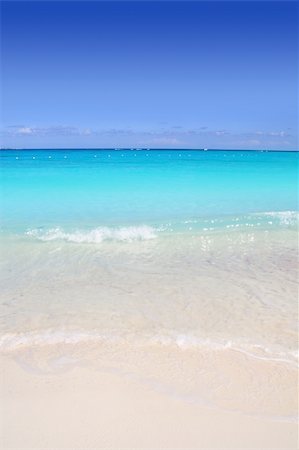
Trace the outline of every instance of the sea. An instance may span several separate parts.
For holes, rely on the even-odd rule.
[[[133,376],[190,401],[202,401],[230,409],[240,408],[247,413],[263,413],[283,417],[293,417],[295,408],[283,407],[287,386],[283,386],[298,361],[298,311],[297,307],[298,251],[298,153],[283,151],[188,150],[184,149],[37,149],[33,150],[0,150],[0,197],[1,229],[0,235],[1,319],[0,351],[15,353],[23,365],[39,372],[60,370],[82,362]],[[236,404],[219,390],[225,376],[229,381],[233,358],[226,364],[228,353],[242,359],[234,362],[237,371],[244,362],[244,369],[239,378],[256,393],[257,388],[251,373],[262,364],[260,384],[266,392],[265,372],[275,378],[282,389],[273,407],[273,389],[267,394],[271,399],[271,408],[264,395],[257,408],[243,388]],[[33,353],[46,348],[48,356],[46,363]]]

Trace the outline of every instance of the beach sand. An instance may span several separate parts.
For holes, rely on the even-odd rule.
[[[235,369],[240,364],[248,362],[245,356],[235,353],[224,371],[224,378],[230,373],[230,381],[227,386],[214,386],[214,391],[222,390],[213,405],[198,401],[198,396],[183,395],[183,390],[173,389],[178,373],[174,370],[164,374],[170,382],[167,389],[152,376],[144,377],[140,371],[121,370],[112,364],[93,366],[65,356],[54,359],[48,350],[41,349],[35,357],[31,350],[24,350],[1,355],[1,449],[52,449],[184,449],[297,449],[297,423],[286,415],[296,411],[296,376],[294,370],[283,375],[283,367],[276,363],[271,368],[268,363],[255,361],[255,372],[264,371],[264,386],[260,384],[259,389],[269,388],[268,394],[261,399],[258,392],[253,393],[252,379],[254,371],[246,378],[246,367],[239,371]],[[201,380],[201,374],[190,361],[194,360],[194,355],[188,360],[188,354],[182,366],[182,380],[187,388],[195,382],[187,379],[187,372]],[[169,349],[152,358],[149,350],[149,365],[166,360]],[[267,409],[274,411],[277,405],[286,416],[271,415]],[[283,404],[279,400],[277,382],[281,383]],[[229,356],[222,353],[218,363],[222,365]],[[254,413],[250,402],[255,404],[261,414]],[[164,368],[156,367],[155,372],[167,370],[167,363]],[[246,395],[251,401],[246,403]],[[148,371],[146,363],[143,368]],[[172,356],[177,359],[178,354]]]

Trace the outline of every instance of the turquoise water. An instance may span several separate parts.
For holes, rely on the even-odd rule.
[[[216,151],[156,150],[24,150],[1,151],[1,217],[3,231],[22,231],[34,228],[60,227],[74,230],[104,226],[121,226],[146,224],[159,226],[170,223],[175,226],[185,221],[225,216],[234,216],[260,212],[291,211],[297,210],[297,173],[298,153],[283,152]]]

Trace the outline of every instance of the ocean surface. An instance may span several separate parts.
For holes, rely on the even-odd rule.
[[[231,349],[264,361],[279,361],[290,366],[296,364],[298,346],[297,275],[298,237],[298,152],[152,150],[6,150],[0,152],[1,170],[1,310],[2,324],[0,347],[4,352],[32,346],[90,344],[95,347],[117,343],[145,349],[149,346],[171,347],[183,352],[195,349],[218,351]]]

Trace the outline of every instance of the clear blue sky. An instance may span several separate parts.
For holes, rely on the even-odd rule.
[[[249,148],[297,149],[297,74],[298,5],[295,1],[196,1],[122,2],[110,1],[63,1],[2,2],[2,146],[29,148],[52,147],[129,147]]]

